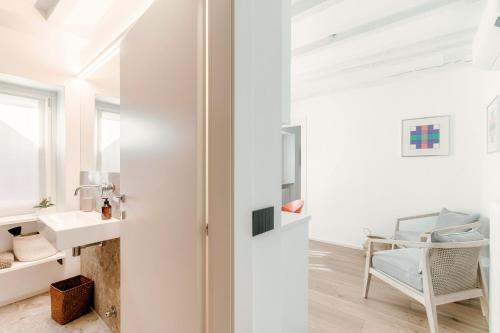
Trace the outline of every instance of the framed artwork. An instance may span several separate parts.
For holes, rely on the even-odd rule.
[[[440,156],[449,155],[450,149],[450,116],[438,116],[433,117],[410,119],[402,120],[402,156],[405,157],[428,156]]]
[[[486,128],[487,136],[487,152],[490,153],[500,151],[500,142],[499,138],[500,134],[500,127],[499,129],[500,124],[499,120],[500,110],[500,101],[498,95],[487,107],[487,130]]]

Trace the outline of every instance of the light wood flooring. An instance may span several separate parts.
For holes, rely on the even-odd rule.
[[[364,255],[363,251],[312,241],[310,245],[309,280],[309,333],[358,333],[429,332],[427,320],[423,306],[374,277],[373,276],[368,299],[362,299],[362,291],[364,268]],[[440,333],[465,333],[488,332],[487,320],[481,314],[479,302],[475,300],[439,306],[438,310]]]
[[[15,303],[0,308],[0,333],[112,333],[105,324],[93,310],[85,315],[63,326],[60,325],[51,319],[51,307],[49,293],[37,296]]]

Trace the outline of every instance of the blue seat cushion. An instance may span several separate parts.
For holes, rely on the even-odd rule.
[[[421,250],[416,248],[402,248],[404,249],[399,249],[376,252],[372,258],[372,266],[375,270],[380,271],[405,284],[406,284],[415,289],[421,291],[423,290],[422,275],[420,271]]]

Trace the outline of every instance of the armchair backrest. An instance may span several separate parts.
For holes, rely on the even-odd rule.
[[[480,216],[479,214],[468,214],[459,212],[450,211],[444,207],[439,214],[436,224],[436,228],[442,228],[455,226],[466,225],[475,222],[479,220]]]

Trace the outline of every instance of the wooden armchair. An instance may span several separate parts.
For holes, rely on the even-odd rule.
[[[412,241],[375,239],[370,241],[367,250],[364,284],[363,297],[367,299],[372,275],[416,300],[425,307],[431,333],[439,333],[438,322],[436,307],[440,305],[475,298],[480,298],[483,315],[487,317],[487,294],[483,277],[479,268],[479,254],[481,247],[488,245],[488,239],[465,241],[441,242],[416,242]],[[377,252],[373,252],[374,243],[389,244],[403,248],[399,249]],[[479,233],[473,232],[478,235],[482,238]]]

